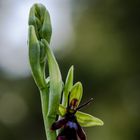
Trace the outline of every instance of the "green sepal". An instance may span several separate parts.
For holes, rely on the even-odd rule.
[[[62,105],[65,107],[67,107],[68,98],[69,92],[70,92],[73,85],[73,74],[74,68],[75,67],[71,66],[68,72],[65,83],[63,93]]]
[[[66,109],[63,105],[60,104],[59,107],[58,114],[62,117],[66,116],[65,115],[67,110]]]
[[[70,94],[70,100],[69,104],[73,99],[77,99],[78,101],[77,106],[76,106],[77,108],[80,103],[82,96],[83,92],[83,88],[81,82],[77,82],[72,88]]]
[[[78,111],[77,111],[75,115],[76,115],[77,120],[82,127],[86,127],[97,126],[102,126],[104,124],[103,121],[98,118],[95,117],[89,114]]]

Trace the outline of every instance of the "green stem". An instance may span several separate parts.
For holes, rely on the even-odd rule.
[[[48,97],[49,93],[49,89],[47,88],[40,90],[41,101],[42,109],[43,119],[44,121],[45,131],[47,139],[48,140],[56,140],[56,132],[55,131],[51,131],[50,129],[52,124],[53,123],[55,118],[51,118],[47,116],[48,111],[48,107],[49,95]]]
[[[39,88],[41,99],[42,111],[45,128],[46,136],[47,136],[47,140],[56,140],[56,131],[51,131],[51,127],[54,122],[55,122],[57,114],[61,96],[62,90],[62,83],[61,72],[60,72],[58,64],[53,53],[49,47],[50,46],[50,42],[52,30],[51,25],[50,16],[47,10],[44,5],[40,4],[34,4],[31,8],[29,16],[29,32],[28,36],[29,54],[29,58],[32,74],[38,88]],[[47,82],[48,78],[47,80],[45,74],[45,69],[46,61],[48,61],[49,75],[49,81]]]

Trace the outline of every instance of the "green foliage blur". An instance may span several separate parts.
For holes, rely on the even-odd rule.
[[[82,102],[83,102],[92,97],[94,98],[94,103],[82,110],[100,118],[104,121],[104,127],[94,127],[85,129],[88,140],[139,140],[140,134],[140,66],[140,41],[139,37],[140,31],[140,1],[136,0],[131,1],[117,0],[71,0],[72,8],[72,17],[74,28],[74,41],[65,45],[62,49],[55,52],[55,55],[59,63],[63,78],[64,81],[68,70],[71,65],[74,65],[75,71],[75,82],[80,81],[83,83],[84,92]],[[24,78],[14,79],[10,79],[6,76],[3,73],[0,68],[0,140],[45,140],[45,134],[43,122],[39,92],[31,76]]]

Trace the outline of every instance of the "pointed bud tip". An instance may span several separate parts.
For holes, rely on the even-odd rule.
[[[74,70],[74,66],[73,64],[70,68],[70,71],[73,71]]]
[[[80,90],[82,91],[83,90],[82,83],[80,82],[79,82],[75,83],[75,85],[73,87],[73,89]]]
[[[69,70],[68,73],[68,77],[71,76],[73,77],[73,73],[74,69],[73,65],[72,65]]]

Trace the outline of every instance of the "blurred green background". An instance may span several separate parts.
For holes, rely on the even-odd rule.
[[[105,123],[103,127],[94,127],[85,129],[88,140],[139,140],[140,134],[140,61],[140,42],[139,38],[140,30],[140,0],[127,1],[123,0],[45,0],[27,0],[23,1],[17,0],[0,0],[0,82],[0,140],[45,140],[45,135],[41,111],[40,98],[38,90],[31,76],[28,61],[27,37],[28,27],[27,23],[29,10],[33,3],[38,2],[42,2],[49,9],[52,20],[53,29],[52,48],[59,63],[64,81],[68,70],[71,65],[75,65],[75,82],[80,81],[83,83],[84,91],[84,95],[82,102],[91,97],[94,97],[94,103],[82,110],[102,119]]]

